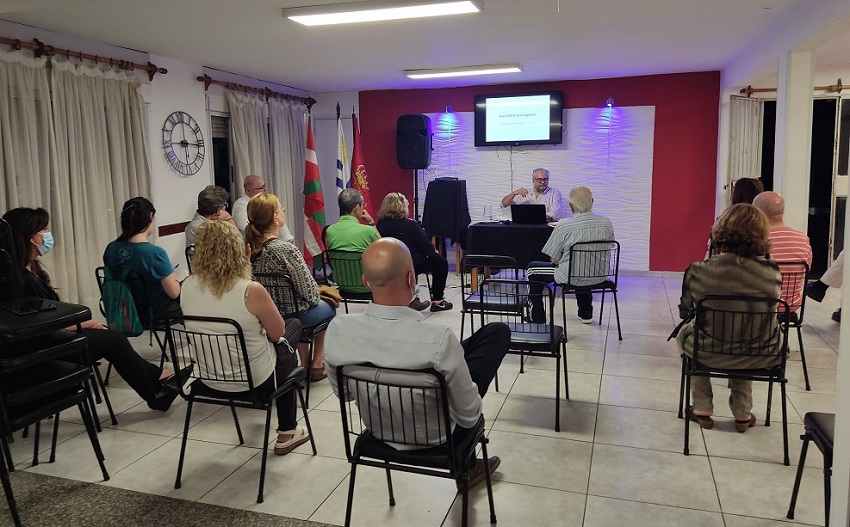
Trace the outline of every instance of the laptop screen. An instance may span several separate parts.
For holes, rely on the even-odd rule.
[[[546,206],[542,204],[512,204],[511,207],[512,222],[519,224],[542,224],[547,222],[546,215]]]

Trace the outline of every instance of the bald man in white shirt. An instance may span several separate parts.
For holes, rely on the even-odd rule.
[[[248,223],[247,208],[248,203],[253,196],[262,193],[267,192],[267,187],[262,177],[255,175],[249,175],[245,177],[243,185],[245,195],[234,202],[232,209],[232,216],[236,224],[243,236]],[[278,238],[284,241],[292,242],[294,238],[285,223],[279,231]]]

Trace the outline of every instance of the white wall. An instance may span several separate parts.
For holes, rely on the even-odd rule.
[[[197,195],[206,186],[213,183],[210,124],[207,116],[204,85],[195,78],[202,73],[202,67],[159,56],[151,56],[151,61],[168,69],[168,75],[157,76],[151,84],[149,92],[149,138],[151,162],[151,199],[157,210],[156,219],[157,226],[185,222],[191,219],[197,206]],[[201,126],[207,147],[205,160],[199,172],[191,176],[182,177],[170,167],[165,158],[161,145],[162,127],[166,117],[175,111],[184,111],[193,117]],[[156,239],[155,243],[166,250],[173,264],[181,264],[177,270],[187,274],[184,252],[184,237],[181,233]]]

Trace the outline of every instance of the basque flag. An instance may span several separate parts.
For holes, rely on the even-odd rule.
[[[324,250],[321,240],[321,234],[326,222],[324,210],[324,202],[319,171],[315,149],[310,117],[308,115],[307,127],[306,162],[303,191],[305,198],[304,206],[305,222],[304,258],[307,264],[315,269],[321,269],[323,265],[321,255]]]

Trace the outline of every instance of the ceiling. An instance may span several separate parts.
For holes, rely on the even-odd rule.
[[[484,0],[481,14],[346,26],[306,28],[281,17],[281,8],[335,2],[307,0],[0,0],[0,19],[148,52],[314,92],[348,91],[596,78],[721,69],[752,41],[803,0]],[[413,81],[402,76],[403,69],[519,62],[525,70],[519,74],[447,80]],[[833,63],[849,62],[850,37],[820,49],[816,60]]]

